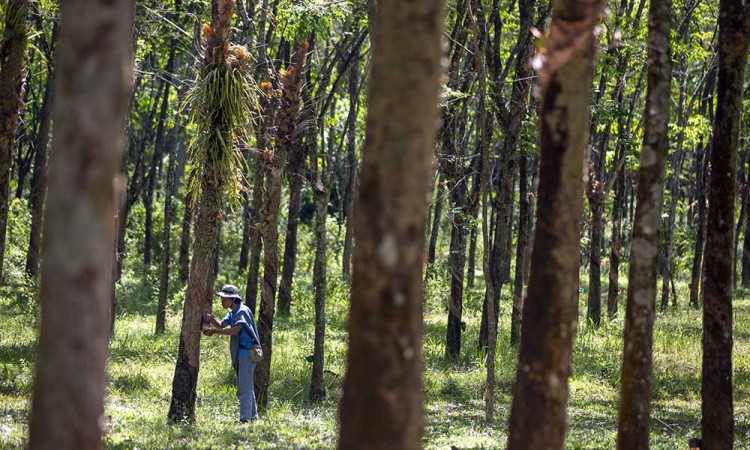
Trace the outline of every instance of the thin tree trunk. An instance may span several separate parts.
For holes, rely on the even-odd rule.
[[[706,179],[708,174],[707,157],[709,152],[708,148],[704,147],[701,142],[701,149],[699,159],[701,163],[696,173],[697,205],[698,211],[696,227],[696,239],[690,286],[690,303],[692,307],[697,309],[700,305],[700,292],[701,278],[706,237],[706,209],[707,186]],[[745,274],[743,265],[743,285]],[[743,263],[746,256],[743,251]],[[747,234],[745,242],[750,244],[747,239]],[[750,273],[748,273],[748,280],[750,280]]]
[[[520,205],[518,235],[516,250],[516,262],[514,279],[513,306],[511,318],[510,344],[515,346],[520,342],[522,319],[522,314],[524,299],[523,293],[524,289],[524,269],[529,237],[529,204],[527,166],[527,156],[524,152],[518,155],[519,177],[519,197]]]
[[[182,227],[179,252],[179,278],[182,283],[187,283],[189,275],[190,253],[189,249],[191,240],[191,231],[193,218],[192,196],[188,191],[183,200],[184,209],[182,221]]]
[[[27,42],[27,32],[28,0],[8,0],[5,12],[5,25],[0,52],[0,286],[4,281],[4,273],[3,269],[6,244],[6,236],[9,207],[10,179],[13,151],[16,141],[16,131],[18,126],[22,99],[24,88],[24,58]]]
[[[432,223],[429,243],[427,260],[428,268],[434,263],[435,259],[436,250],[441,224],[443,212],[444,192],[442,176],[438,178],[437,185],[437,193],[434,201],[435,205],[434,208],[433,223]]]
[[[29,427],[29,449],[96,449],[102,446],[100,422],[104,412],[109,309],[112,282],[115,200],[114,179],[122,156],[125,123],[132,72],[132,29],[135,3],[128,0],[94,2],[70,0],[60,3],[61,25],[57,55],[57,81],[54,104],[55,133],[52,144],[49,180],[49,195],[44,226],[41,292],[42,314],[32,409]],[[81,67],[97,67],[99,70],[81,70]]]
[[[732,303],[733,288],[732,275],[734,260],[732,253],[735,210],[735,193],[739,131],[739,122],[742,109],[743,87],[747,58],[750,28],[750,7],[747,3],[722,0],[719,7],[719,55],[718,94],[716,114],[713,124],[713,141],[710,162],[711,171],[708,183],[708,204],[707,229],[712,231],[707,234],[703,282],[702,389],[702,428],[703,448],[707,450],[728,450],[733,448],[734,438],[734,425],[732,379],[733,320]]]
[[[538,216],[527,298],[523,312],[524,323],[510,419],[509,450],[563,449],[566,426],[566,413],[576,306],[580,224],[582,214],[584,153],[588,137],[589,104],[595,53],[595,29],[603,5],[597,1],[555,2],[547,45],[546,61],[538,72],[541,96],[540,127],[540,175]]]
[[[346,224],[344,244],[342,256],[342,272],[344,280],[349,284],[351,273],[351,259],[354,231],[354,214],[357,180],[357,172],[358,160],[356,154],[356,122],[359,104],[360,77],[359,58],[359,51],[357,48],[349,75],[349,98],[350,108],[347,120],[348,133],[347,150],[348,181],[345,199],[346,203],[345,208]]]
[[[324,178],[318,172],[316,183],[314,187],[315,205],[315,255],[313,277],[315,296],[314,355],[309,397],[312,402],[322,401],[327,394],[323,382],[325,333],[326,323],[325,301],[326,297],[327,253],[327,244],[326,223],[328,203],[330,195],[333,169],[329,168],[324,168]],[[311,163],[317,165],[317,160]]]
[[[367,137],[364,149],[355,227],[356,234],[351,310],[349,317],[349,350],[339,414],[341,425],[338,449],[421,448],[424,425],[422,377],[424,366],[422,354],[422,305],[423,297],[422,274],[427,198],[438,111],[436,107],[441,69],[442,0],[420,0],[411,2],[380,0],[377,5],[377,18],[368,101]]]
[[[36,153],[34,161],[34,170],[31,182],[31,193],[30,198],[31,220],[29,243],[25,266],[25,273],[32,278],[36,278],[38,274],[41,243],[42,219],[47,187],[47,155],[51,133],[52,106],[54,71],[54,50],[50,50],[45,91],[40,116],[40,124],[38,137],[36,145]],[[54,46],[57,34],[57,22],[55,22],[51,46]]]
[[[172,130],[167,146],[168,150],[169,162],[167,173],[167,181],[165,194],[164,213],[162,237],[162,247],[159,294],[157,307],[156,324],[156,334],[163,334],[165,330],[166,308],[167,303],[169,282],[170,250],[170,243],[172,219],[173,215],[172,199],[174,192],[176,173],[176,157],[177,137],[180,126],[176,124]]]
[[[656,268],[661,225],[661,210],[664,191],[664,171],[669,147],[668,128],[670,113],[670,95],[672,66],[670,56],[670,22],[671,0],[651,0],[649,14],[648,55],[648,77],[643,144],[640,160],[640,169],[630,261],[624,336],[624,346],[617,446],[619,450],[648,449],[651,405],[653,323],[655,314],[655,303],[657,276]]]
[[[270,374],[272,354],[272,337],[278,270],[278,229],[282,184],[282,179],[289,149],[293,142],[293,135],[297,128],[297,121],[300,111],[302,83],[304,79],[303,72],[309,44],[305,41],[296,47],[293,63],[282,78],[282,86],[283,92],[278,114],[278,132],[273,157],[267,164],[265,174],[266,179],[264,196],[265,202],[263,213],[265,220],[262,229],[264,252],[264,272],[261,293],[261,299],[259,319],[259,334],[265,357],[259,362],[255,377],[255,389],[259,407],[265,409],[268,404],[268,387],[270,383]]]
[[[283,257],[281,278],[278,295],[278,310],[279,314],[287,316],[291,313],[292,293],[292,286],[297,254],[297,235],[301,203],[301,192],[304,179],[304,169],[306,157],[305,148],[300,139],[294,139],[294,143],[290,147],[290,151],[288,156],[287,173],[289,181],[289,204],[285,244]]]

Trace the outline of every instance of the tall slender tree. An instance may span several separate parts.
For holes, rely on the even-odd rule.
[[[27,42],[27,21],[29,0],[8,0],[5,12],[5,25],[0,52],[0,284],[3,284],[3,271],[6,242],[6,236],[9,202],[10,177],[13,151],[16,141],[16,130],[18,126],[21,104],[24,88],[24,59]]]
[[[624,346],[619,423],[617,444],[619,449],[649,449],[649,437],[651,401],[653,325],[654,317],[657,275],[657,260],[661,223],[661,212],[664,189],[664,172],[669,144],[667,135],[670,115],[671,62],[670,57],[670,30],[671,0],[651,0],[649,8],[648,61],[648,73],[643,144],[641,151],[637,198],[631,247],[624,335]]]
[[[71,0],[60,3],[61,25],[57,55],[57,83],[54,102],[54,133],[50,162],[48,207],[45,215],[41,287],[42,315],[30,427],[29,448],[35,449],[83,448],[96,449],[102,446],[100,421],[104,411],[109,311],[113,270],[115,194],[113,181],[120,162],[124,141],[125,118],[132,76],[132,29],[135,3],[131,0],[88,1]],[[82,66],[97,70],[81,70]]]
[[[349,350],[339,414],[341,425],[338,447],[342,449],[421,448],[423,435],[422,350],[422,275],[424,236],[431,168],[430,157],[434,144],[438,112],[436,107],[441,69],[442,0],[382,0],[378,2],[368,100],[369,109],[355,224],[356,242],[354,257],[351,311],[349,317]]]
[[[703,294],[702,430],[703,448],[709,450],[728,450],[734,447],[734,426],[732,378],[733,317],[732,307],[734,260],[733,241],[735,210],[735,189],[738,154],[739,128],[750,34],[750,1],[721,0],[719,6],[719,59],[717,108],[713,124],[713,140],[710,158],[710,174],[708,182],[708,202],[707,229],[712,231],[707,234],[704,269]]]
[[[601,14],[602,2],[595,0],[557,1],[553,2],[553,15],[543,53],[536,56],[541,95],[540,126],[540,161],[539,204],[527,299],[523,311],[523,326],[510,421],[509,450],[540,449],[563,449],[573,336],[576,322],[577,281],[580,229],[582,210],[584,154],[587,141],[590,95],[595,53],[595,28]]]

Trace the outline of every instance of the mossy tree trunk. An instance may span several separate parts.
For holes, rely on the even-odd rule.
[[[424,366],[422,354],[423,325],[422,310],[423,295],[422,274],[427,202],[438,114],[437,105],[440,72],[443,0],[421,0],[406,2],[395,0],[379,0],[368,99],[368,114],[355,227],[356,239],[349,329],[349,350],[339,412],[341,427],[338,449],[412,449],[421,447],[424,426],[422,381]]]
[[[589,108],[595,49],[594,31],[601,13],[602,3],[596,0],[554,1],[550,32],[546,42],[546,61],[538,72],[541,96],[540,125],[540,159],[539,206],[527,298],[523,311],[523,329],[510,419],[509,450],[563,449],[566,426],[566,416],[573,336],[576,322],[577,275],[579,264],[580,225],[582,213],[584,154],[588,140]]]
[[[100,421],[103,415],[108,349],[110,305],[113,270],[115,195],[113,182],[121,160],[124,141],[125,118],[132,75],[132,42],[134,3],[130,0],[86,1],[73,0],[60,3],[61,25],[57,50],[57,74],[53,112],[55,129],[50,157],[49,190],[43,233],[41,295],[42,315],[29,435],[29,449],[96,449],[102,446]],[[99,70],[81,70],[81,67],[95,67]]]

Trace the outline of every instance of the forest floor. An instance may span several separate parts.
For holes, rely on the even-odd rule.
[[[337,276],[329,276],[331,287],[327,305],[326,370],[327,400],[317,405],[307,401],[311,368],[305,357],[313,353],[313,302],[309,276],[296,280],[292,317],[276,319],[269,409],[252,425],[237,426],[238,408],[226,338],[203,338],[196,422],[189,425],[169,425],[166,420],[179,333],[181,305],[176,301],[170,304],[167,333],[159,338],[154,335],[156,293],[149,285],[132,274],[118,291],[120,304],[109,364],[106,413],[112,416],[113,429],[105,438],[106,448],[255,448],[260,449],[335,448],[337,430],[336,401],[345,367],[347,295],[343,284]],[[428,282],[425,312],[425,434],[423,447],[429,449],[505,449],[516,350],[508,344],[510,308],[508,287],[503,292],[498,345],[496,415],[491,425],[484,421],[484,398],[485,370],[482,355],[475,350],[479,322],[482,279],[478,278],[473,289],[469,289],[464,311],[468,327],[463,336],[462,356],[455,364],[444,359],[446,280]],[[687,287],[678,283],[679,307],[657,315],[654,344],[654,391],[651,449],[687,449],[687,438],[700,435],[701,314],[686,307]],[[622,316],[596,330],[581,322],[575,341],[573,372],[570,382],[569,421],[566,449],[611,449],[615,447],[622,343]],[[27,441],[38,313],[29,293],[2,289],[0,299],[0,448],[22,448]],[[735,449],[750,449],[750,292],[739,290],[735,303],[734,364]],[[585,291],[581,293],[581,315],[585,312]],[[217,301],[214,313],[222,314]]]

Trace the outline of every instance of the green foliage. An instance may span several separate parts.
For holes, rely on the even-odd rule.
[[[244,46],[232,46],[224,64],[205,68],[187,94],[186,103],[191,108],[191,120],[196,126],[195,135],[189,144],[192,160],[189,177],[190,181],[189,187],[195,202],[199,196],[202,172],[210,165],[215,184],[225,187],[230,205],[237,205],[240,199],[240,193],[247,168],[241,147],[247,145],[249,138],[249,129],[252,122],[252,112],[258,109],[257,93],[258,88],[248,70],[249,56]]]
[[[279,10],[277,18],[280,35],[290,43],[296,43],[304,41],[311,33],[315,33],[319,38],[324,40],[329,39],[333,23],[344,19],[352,12],[348,1],[334,0],[282,0],[279,5]]]

